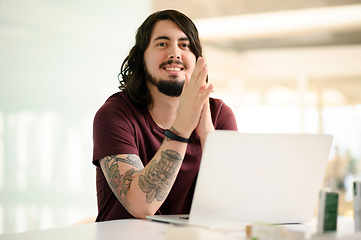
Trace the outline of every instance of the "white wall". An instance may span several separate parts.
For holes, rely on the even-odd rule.
[[[102,1],[90,0],[66,1],[48,0],[0,0],[0,233],[10,233],[68,225],[83,218],[96,215],[95,167],[91,164],[92,150],[92,123],[95,112],[110,95],[118,90],[117,75],[122,62],[134,42],[134,36],[137,28],[151,12],[150,0],[110,0]]]

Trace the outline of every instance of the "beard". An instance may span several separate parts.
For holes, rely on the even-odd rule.
[[[146,65],[145,68],[145,76],[146,80],[158,89],[158,91],[166,95],[167,96],[174,97],[178,97],[181,95],[185,81],[186,80],[179,80],[175,78],[177,77],[170,76],[171,79],[167,80],[161,79],[157,79],[151,75],[148,71]]]

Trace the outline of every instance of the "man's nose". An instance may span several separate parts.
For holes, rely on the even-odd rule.
[[[180,60],[181,59],[181,55],[180,50],[178,47],[179,46],[173,46],[169,48],[169,58],[172,59]]]

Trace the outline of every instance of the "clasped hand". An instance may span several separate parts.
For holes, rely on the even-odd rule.
[[[201,141],[205,139],[207,133],[214,130],[212,122],[209,104],[209,97],[213,89],[213,85],[206,82],[208,71],[205,61],[203,57],[199,57],[196,63],[195,68],[191,76],[192,77],[186,76],[186,79],[180,99],[178,109],[177,116],[174,122],[173,127],[184,137],[189,138],[194,129],[198,132],[197,133],[201,139]]]

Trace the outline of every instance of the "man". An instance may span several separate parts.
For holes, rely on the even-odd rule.
[[[236,120],[230,108],[220,100],[210,98],[213,87],[207,80],[207,67],[203,58],[197,29],[191,20],[179,11],[165,10],[150,15],[140,27],[137,32],[135,45],[123,63],[121,69],[120,92],[110,97],[97,113],[94,120],[94,147],[93,162],[97,167],[98,221],[131,218],[144,218],[148,215],[161,214],[182,214],[189,213],[201,157],[202,149],[207,134],[215,129],[237,130]],[[226,159],[220,159],[220,164],[225,164]]]

